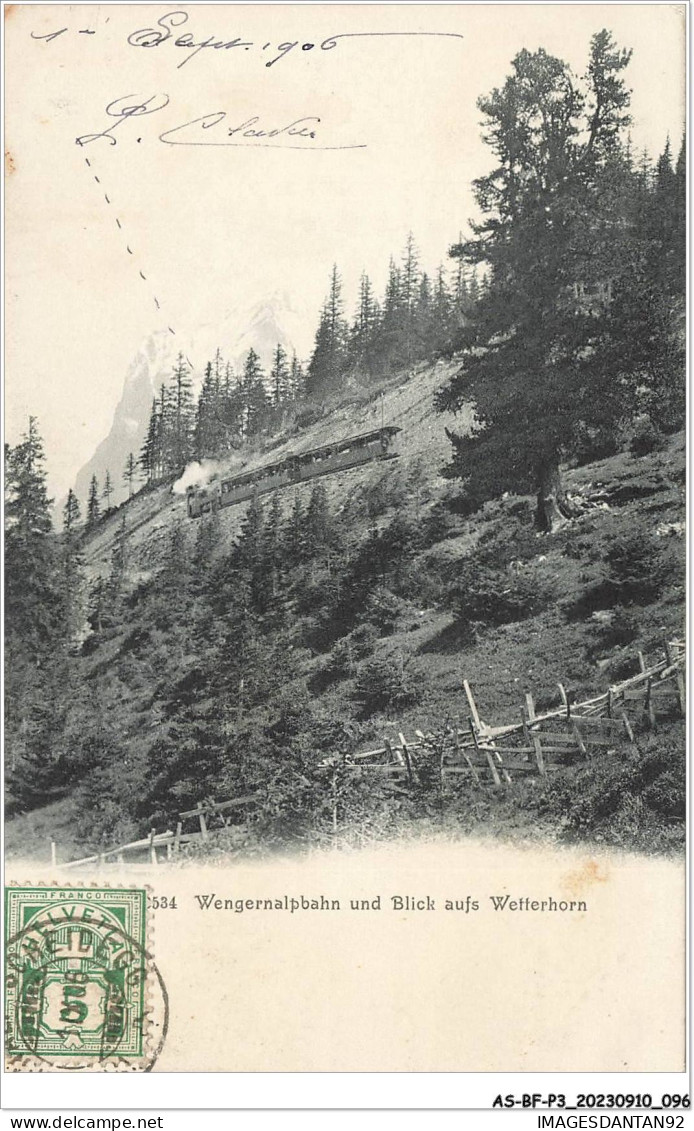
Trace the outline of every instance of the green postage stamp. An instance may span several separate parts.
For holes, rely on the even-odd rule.
[[[151,1068],[163,1043],[166,1026],[166,993],[147,945],[147,893],[145,889],[97,887],[11,886],[6,890],[5,947],[6,1052],[9,1069],[42,1071],[80,1068],[97,1070]]]

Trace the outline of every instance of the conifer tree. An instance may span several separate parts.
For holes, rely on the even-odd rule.
[[[332,524],[326,488],[322,482],[316,482],[312,489],[306,514],[305,527],[305,544],[307,556],[311,559],[322,555],[330,546],[332,533]]]
[[[327,392],[334,392],[340,389],[342,378],[346,364],[347,327],[343,315],[342,281],[336,264],[331,272],[330,289],[322,310],[316,335],[313,353],[309,362],[307,380],[307,393],[311,396],[321,396]]]
[[[349,340],[349,361],[350,367],[367,376],[373,375],[377,362],[375,354],[378,345],[379,307],[374,295],[372,285],[368,275],[364,272],[361,276],[357,309]]]
[[[113,493],[113,486],[112,484],[109,470],[107,468],[102,493],[102,498],[106,500],[106,514],[111,510],[110,502],[111,496]]]
[[[170,532],[166,556],[158,578],[158,597],[164,603],[176,623],[185,620],[187,597],[190,579],[190,559],[183,525],[179,522],[174,524]]]
[[[134,483],[137,472],[137,463],[133,452],[129,452],[122,477],[128,486],[128,493],[129,499],[134,494]]]
[[[437,329],[433,314],[433,306],[431,282],[427,273],[422,272],[420,279],[416,313],[415,336],[419,346],[420,355],[427,356],[433,352],[439,343]]]
[[[194,451],[197,458],[201,458],[218,455],[229,447],[227,434],[228,412],[227,399],[231,394],[231,366],[226,366],[219,348],[215,352],[214,360],[207,363],[195,415],[194,438]],[[226,367],[226,377],[224,371]]]
[[[160,419],[158,403],[155,396],[152,404],[146,437],[138,460],[138,464],[147,483],[152,484],[158,476],[160,467]]]
[[[209,515],[203,516],[199,522],[193,552],[193,579],[192,583],[194,591],[199,592],[204,591],[208,577],[212,569],[214,555],[218,547],[220,539],[220,522],[219,511],[215,510]]]
[[[56,548],[51,519],[51,503],[46,488],[45,456],[36,418],[31,415],[26,431],[17,446],[6,450],[5,555],[5,612],[8,643],[36,661],[46,649],[50,649],[59,621]]]
[[[401,273],[392,257],[389,263],[389,267],[383,305],[383,312],[378,335],[377,351],[378,365],[389,372],[401,363],[403,352],[403,306]]]
[[[263,569],[266,579],[266,594],[264,602],[265,617],[270,619],[272,628],[276,629],[284,618],[284,607],[281,597],[282,577],[285,564],[283,558],[283,541],[284,517],[279,494],[277,491],[273,496],[266,516],[263,537],[262,557],[263,561]]]
[[[244,435],[248,437],[255,435],[262,427],[268,405],[268,401],[263,372],[259,357],[255,350],[251,347],[248,352],[241,383],[241,392],[243,399]]]
[[[63,511],[63,529],[61,561],[61,581],[65,639],[68,644],[75,639],[81,627],[83,619],[82,594],[83,580],[82,571],[83,559],[80,547],[80,506],[76,495],[70,487]]]
[[[294,497],[292,509],[287,520],[284,536],[285,557],[290,565],[296,565],[303,561],[305,556],[305,513],[299,493],[297,492]]]
[[[265,522],[263,506],[255,494],[250,501],[239,532],[233,555],[236,567],[244,570],[252,575],[260,569],[263,560]]]
[[[157,417],[155,479],[158,479],[170,473],[175,465],[174,440],[175,431],[174,412],[174,403],[171,396],[171,392],[164,382],[160,387]]]
[[[215,387],[212,371],[212,363],[208,362],[205,368],[205,373],[196,409],[195,436],[194,444],[196,458],[200,459],[217,454],[214,445],[214,422],[217,409]]]
[[[433,290],[431,309],[431,315],[432,333],[437,347],[445,349],[450,345],[453,331],[453,307],[446,278],[446,274],[443,265],[439,265]]]
[[[279,493],[275,492],[272,497],[267,515],[264,534],[263,554],[268,565],[277,570],[282,566],[282,535],[284,527],[284,517]]]
[[[402,259],[402,268],[400,272],[400,290],[399,299],[402,341],[402,361],[407,366],[411,366],[417,355],[416,325],[417,313],[417,302],[420,278],[419,257],[412,231],[408,235]]]
[[[74,491],[70,487],[63,509],[63,528],[64,534],[73,536],[81,518],[79,501]]]
[[[273,357],[272,367],[270,373],[270,384],[271,398],[273,407],[278,408],[290,398],[291,377],[288,365],[286,352],[280,343],[278,343]]]
[[[45,457],[36,419],[30,416],[27,430],[15,447],[6,446],[5,489],[5,683],[5,736],[8,777],[8,797],[33,805],[44,802],[57,779],[59,758],[55,740],[60,728],[61,704],[54,693],[62,667],[62,650],[66,638],[58,546],[52,528],[49,497],[46,488]]]
[[[291,400],[297,400],[302,399],[305,393],[306,387],[306,375],[302,364],[297,358],[296,352],[294,351],[290,367],[289,387]]]
[[[488,282],[475,307],[471,325],[463,328],[461,344],[465,352],[463,368],[438,395],[438,407],[451,411],[472,400],[485,427],[470,438],[451,434],[455,454],[449,473],[465,478],[475,500],[507,490],[538,490],[538,524],[550,530],[568,515],[559,467],[584,427],[608,431],[623,414],[629,399],[629,388],[607,378],[600,346],[602,319],[575,301],[576,283],[597,284],[612,273],[626,243],[620,208],[616,207],[629,95],[622,76],[631,54],[616,48],[607,30],[592,37],[587,73],[579,84],[566,63],[543,50],[519,52],[504,86],[478,102],[486,120],[486,138],[496,154],[497,168],[475,182],[476,197],[484,218],[472,225],[474,237],[451,250],[470,264],[487,264]]]
[[[168,446],[168,464],[167,471],[173,472],[182,469],[192,456],[195,415],[190,364],[180,351],[172,373],[169,400],[170,433]]]
[[[91,479],[90,483],[87,506],[87,512],[85,528],[88,531],[92,530],[97,524],[101,516],[99,496],[100,497],[98,481],[95,473]]]

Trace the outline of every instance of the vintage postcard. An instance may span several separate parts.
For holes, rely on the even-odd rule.
[[[85,1097],[95,1074],[260,1073],[614,1073],[613,1106],[675,1109],[686,1102],[685,695],[686,8],[680,4],[16,4],[4,6],[6,116],[5,803],[5,1065],[12,1078],[68,1074]],[[556,1086],[539,1097],[547,1107],[592,1105]],[[669,1085],[628,1086],[643,1073],[666,1073]],[[509,1108],[525,1090],[517,1079],[502,1101]]]

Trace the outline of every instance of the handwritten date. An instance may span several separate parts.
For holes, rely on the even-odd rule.
[[[147,48],[157,47],[169,41],[173,41],[173,46],[188,52],[178,65],[177,69],[182,68],[204,49],[221,50],[225,51],[235,48],[242,50],[250,50],[257,45],[252,41],[244,41],[241,37],[225,40],[212,34],[203,39],[196,40],[192,31],[176,35],[174,30],[181,27],[189,21],[189,14],[182,10],[176,10],[166,14],[156,21],[156,27],[137,30],[129,35],[127,41],[131,46]],[[265,63],[265,67],[271,67],[292,50],[300,46],[303,52],[311,51],[316,45],[309,41],[300,45],[298,41],[281,43],[275,46],[267,41],[260,50],[265,51],[271,48],[276,55]],[[336,40],[330,39],[323,42],[320,46],[323,51],[336,47]]]
[[[245,40],[240,36],[228,39],[212,34],[199,38],[191,31],[180,32],[181,28],[189,22],[189,14],[184,10],[173,10],[159,17],[154,27],[137,29],[127,36],[127,43],[132,47],[149,49],[159,47],[166,43],[186,53],[177,65],[179,70],[204,50],[225,51],[258,51],[263,54],[268,52],[264,67],[269,68],[294,51],[305,54],[317,49],[324,52],[336,49],[339,40],[350,39],[397,37],[430,37],[464,39],[461,33],[447,32],[346,32],[330,36],[320,42],[293,40],[277,44],[270,41],[261,44],[251,40]],[[31,33],[31,38],[48,43],[70,31],[67,26],[45,34]],[[78,34],[95,35],[96,31],[92,29],[79,29]]]

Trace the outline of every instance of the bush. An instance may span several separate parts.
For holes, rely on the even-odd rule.
[[[442,500],[435,503],[425,515],[422,520],[420,526],[422,547],[430,547],[448,538],[455,537],[461,532],[461,523],[459,517],[452,512],[448,500]]]
[[[597,759],[574,774],[558,777],[550,781],[538,801],[539,811],[562,817],[567,839],[588,838],[617,845],[654,851],[676,847],[679,842],[684,843],[684,823],[686,808],[685,739],[684,727],[677,725],[639,740],[640,752],[638,759],[611,758]]]
[[[622,647],[631,643],[638,638],[641,629],[639,620],[633,612],[628,609],[619,608],[605,621],[597,625],[594,631],[594,640],[590,650],[593,656],[617,647]]]
[[[470,560],[462,565],[462,579],[458,582],[452,601],[452,606],[458,618],[467,623],[489,627],[520,621],[536,615],[543,611],[555,597],[554,585],[534,570],[518,573],[497,571],[477,564]]]
[[[383,653],[364,663],[359,670],[355,687],[355,696],[363,705],[365,713],[370,714],[378,710],[397,709],[416,703],[420,697],[421,674],[398,655]]]
[[[380,635],[385,635],[393,632],[399,620],[407,616],[412,611],[409,602],[394,594],[385,587],[380,587],[369,595],[363,614],[364,620],[369,624],[376,626]]]
[[[480,534],[476,556],[480,562],[490,567],[500,568],[519,561],[528,562],[537,556],[539,552],[538,534],[533,524],[532,512],[528,513],[527,500],[521,499],[510,508],[494,523]]]
[[[373,653],[374,648],[379,636],[377,628],[372,624],[367,622],[362,624],[342,638],[334,646],[331,652],[327,669],[336,675],[350,675],[354,673],[359,662]]]
[[[634,420],[629,441],[629,449],[634,455],[644,456],[658,449],[662,441],[662,435],[660,431],[648,415],[644,414]]]
[[[647,604],[653,602],[660,595],[665,583],[667,570],[661,555],[661,549],[655,539],[641,533],[633,533],[613,541],[605,557],[610,573],[610,579],[615,588],[616,598],[621,604],[642,603]]]

